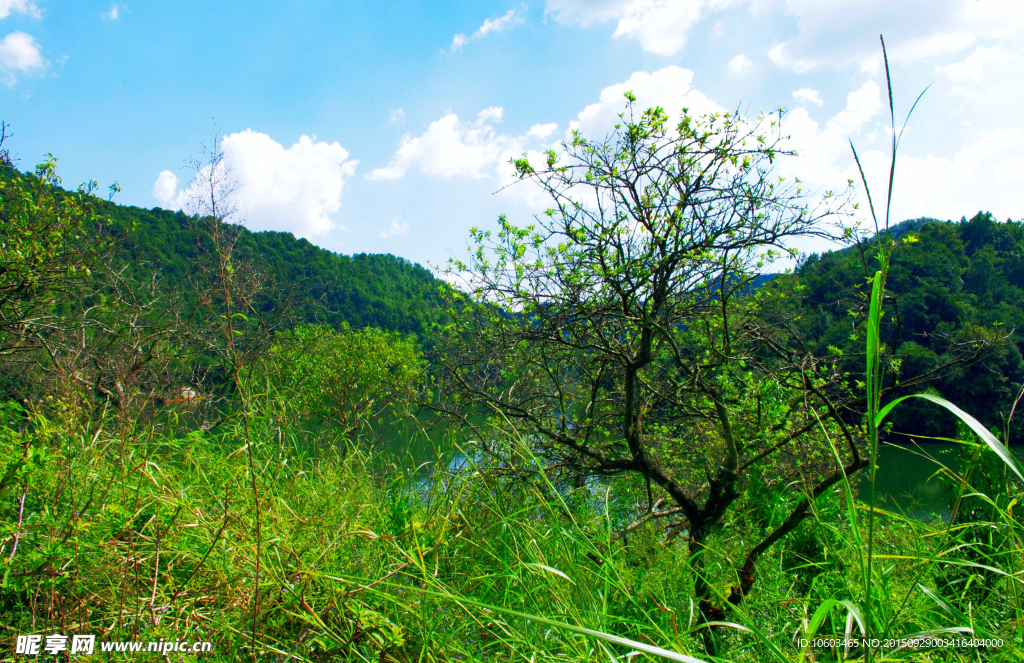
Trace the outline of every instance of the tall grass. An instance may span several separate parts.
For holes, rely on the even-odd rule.
[[[880,646],[877,660],[1020,660],[1022,539],[1021,492],[1012,472],[982,496],[970,462],[959,472],[944,470],[959,502],[972,501],[983,518],[922,522],[858,503],[847,485],[817,499],[812,519],[760,561],[763,584],[723,623],[698,626],[684,545],[664,543],[664,532],[652,524],[615,538],[644,497],[644,486],[617,477],[573,490],[552,482],[526,444],[499,427],[487,434],[503,437],[512,462],[496,463],[463,438],[463,452],[437,453],[427,480],[417,463],[357,443],[342,457],[264,405],[254,404],[248,433],[260,490],[262,526],[259,636],[253,653],[251,627],[255,602],[256,517],[245,432],[240,425],[216,431],[179,429],[171,416],[153,417],[135,429],[85,418],[70,407],[53,407],[46,416],[7,407],[1,432],[3,468],[0,611],[7,644],[19,633],[91,633],[108,640],[212,640],[216,651],[202,660],[401,661],[574,661],[623,659],[705,660],[700,628],[714,628],[722,661],[860,660],[863,647],[805,647],[800,639],[864,635],[893,639],[924,633],[961,633],[1004,640],[1002,649],[946,648],[924,652]],[[707,567],[713,587],[727,588],[742,541],[764,533],[755,511],[773,496],[751,492],[748,511],[709,542]],[[864,549],[873,517],[872,621],[866,622]]]

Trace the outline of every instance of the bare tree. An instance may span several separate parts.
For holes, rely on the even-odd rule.
[[[262,538],[262,519],[258,473],[256,469],[254,444],[249,432],[250,400],[244,376],[267,347],[270,336],[264,317],[253,305],[267,282],[267,275],[252,262],[239,255],[236,249],[243,230],[244,219],[238,219],[236,202],[239,185],[226,161],[219,132],[215,132],[212,142],[204,147],[204,156],[188,161],[195,176],[186,189],[186,210],[191,214],[197,257],[196,266],[190,277],[197,300],[191,315],[190,340],[199,358],[212,359],[220,370],[220,382],[231,394],[226,410],[215,413],[222,420],[239,415],[243,426],[256,521],[253,612],[251,654],[255,661],[258,656]]]

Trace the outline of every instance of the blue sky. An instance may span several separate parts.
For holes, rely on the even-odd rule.
[[[508,157],[557,145],[573,125],[595,138],[606,134],[629,88],[643,104],[704,111],[789,108],[785,126],[801,156],[780,167],[822,189],[840,187],[855,171],[846,140],[853,138],[879,188],[883,177],[888,123],[877,35],[885,32],[893,65],[898,113],[905,113],[921,89],[933,82],[905,136],[897,177],[896,217],[960,218],[984,208],[1003,218],[1024,218],[1024,2],[1016,0],[538,0],[532,2],[396,3],[362,2],[216,3],[76,2],[0,0],[0,118],[14,127],[10,147],[26,169],[52,151],[67,185],[90,179],[122,185],[117,201],[146,207],[179,205],[191,174],[182,166],[219,127],[239,188],[238,206],[252,229],[288,230],[339,253],[387,252],[435,265],[464,250],[469,227],[489,227],[501,212],[524,224],[546,204],[527,184],[494,193],[509,182]]]

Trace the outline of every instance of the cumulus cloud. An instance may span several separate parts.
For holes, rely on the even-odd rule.
[[[753,66],[753,62],[744,54],[739,54],[730,60],[727,65],[729,71],[735,74],[743,74],[749,72]]]
[[[35,4],[29,0],[0,0],[0,20],[5,19],[12,13],[20,13],[35,18],[41,18],[41,12]]]
[[[558,130],[558,123],[548,123],[546,124],[536,124],[531,127],[528,132],[528,135],[543,139],[551,136]]]
[[[494,167],[503,153],[517,142],[513,137],[497,132],[493,125],[502,122],[504,110],[500,107],[490,107],[479,112],[474,122],[462,122],[455,113],[449,113],[430,124],[426,132],[419,136],[405,135],[402,139],[399,148],[386,166],[372,170],[366,177],[372,180],[392,180],[402,178],[410,168],[417,167],[427,174],[449,178],[455,176],[482,178],[492,175]]]
[[[159,202],[162,207],[169,209],[181,209],[184,199],[181,193],[177,191],[179,179],[171,170],[164,170],[158,176],[153,186],[152,193],[153,197]]]
[[[1005,122],[964,129],[964,145],[950,148],[945,140],[933,145],[931,153],[915,144],[918,153],[899,157],[893,215],[897,219],[929,215],[941,218],[966,216],[982,208],[1004,215],[1019,216],[1024,204],[1024,163],[1019,156],[1024,142],[1024,129]],[[462,177],[483,180],[502,197],[538,211],[551,203],[540,189],[525,182],[502,188],[516,179],[508,159],[526,154],[533,164],[544,163],[544,149],[558,149],[556,140],[565,136],[566,122],[535,124],[519,135],[501,130],[502,109],[493,106],[466,120],[450,112],[434,122],[422,133],[405,135],[388,164],[369,173],[370,180],[400,179],[411,170],[442,178]],[[805,106],[784,115],[781,129],[800,157],[776,162],[779,176],[801,178],[809,192],[841,191],[852,178],[860,189],[860,178],[849,147],[850,138],[855,142],[874,190],[882,192],[888,172],[888,116],[884,90],[877,76],[864,78],[846,94],[845,104],[822,120],[814,120],[806,109],[823,106],[820,91],[806,87],[793,91],[793,98]],[[610,134],[626,107],[625,92],[631,90],[638,98],[636,109],[657,105],[666,109],[673,125],[684,108],[696,115],[726,110],[695,86],[693,71],[672,65],[652,72],[637,72],[624,81],[604,88],[595,102],[583,108],[567,125],[596,140]],[[982,51],[973,62],[943,74],[966,81],[973,80],[975,67],[986,67],[996,53]],[[860,197],[861,207],[866,219],[867,202]]]
[[[820,107],[824,103],[821,99],[818,91],[810,88],[802,88],[793,92],[792,95],[799,103],[813,103]]]
[[[393,237],[407,235],[409,231],[409,226],[407,222],[402,222],[399,218],[395,217],[391,222],[389,226],[379,234],[382,239],[389,239]]]
[[[846,134],[850,134],[862,126],[876,114],[882,108],[881,91],[879,86],[873,80],[869,80],[860,88],[848,94],[846,107],[829,121],[828,126],[830,131]]]
[[[693,74],[691,70],[672,65],[652,73],[636,72],[627,81],[604,88],[597,103],[588,105],[570,125],[570,129],[580,129],[584,135],[593,137],[606,135],[619,120],[618,116],[625,108],[624,92],[631,91],[637,96],[637,108],[641,109],[657,105],[665,109],[674,122],[678,120],[683,108],[696,115],[725,111],[692,85]]]
[[[997,213],[1019,214],[1024,207],[1024,188],[1005,185],[1022,181],[1020,166],[1024,163],[1017,155],[1024,144],[1024,132],[1015,127],[993,129],[979,135],[950,157],[932,155],[898,157],[896,168],[897,185],[894,206],[898,220],[914,216],[931,216],[944,219],[964,215],[968,216],[980,210],[990,210]],[[887,152],[873,151],[862,156],[868,173],[875,173],[879,180],[888,173],[889,162]]]
[[[349,153],[338,143],[326,143],[303,135],[297,143],[286,149],[267,135],[249,129],[225,137],[222,142],[226,166],[238,184],[235,203],[240,217],[252,230],[273,230],[288,231],[300,237],[314,237],[333,229],[335,225],[330,216],[340,209],[345,180],[353,176],[358,162],[349,158]],[[189,191],[177,191],[178,179],[171,171],[162,171],[154,183],[153,196],[164,206],[171,209],[180,209],[189,197]]]
[[[1024,131],[1018,128],[988,128],[964,131],[967,139],[960,148],[948,154],[934,154],[926,150],[915,155],[904,154],[897,158],[892,218],[896,220],[913,217],[928,216],[944,219],[970,215],[983,208],[1001,214],[1019,214],[1024,207],[1024,189],[1013,185],[1024,181],[1024,161],[1018,155],[1024,142]],[[801,156],[781,162],[780,174],[801,177],[810,190],[841,190],[849,178],[856,182],[863,220],[867,221],[867,202],[861,190],[860,176],[848,143],[851,137],[856,145],[877,205],[882,204],[890,166],[887,131],[888,119],[880,86],[871,80],[848,95],[846,106],[823,125],[818,125],[802,107],[786,115],[783,122],[784,131],[791,136],[790,144]]]
[[[845,108],[837,113],[822,126],[810,117],[805,108],[799,108],[787,114],[783,119],[783,132],[790,137],[787,146],[797,151],[800,158],[784,160],[781,167],[788,174],[800,177],[826,189],[837,189],[853,176],[848,170],[852,164],[849,139],[874,126],[870,124],[882,108],[881,89],[873,80],[868,80],[862,86],[848,94]]]
[[[371,180],[394,180],[404,177],[408,170],[415,168],[427,174],[449,178],[458,176],[478,179],[496,177],[504,184],[512,177],[508,159],[527,153],[536,161],[543,162],[543,150],[553,146],[548,142],[558,131],[558,123],[535,124],[524,135],[516,136],[498,131],[495,126],[502,122],[504,113],[502,107],[490,107],[479,112],[474,121],[464,121],[451,112],[431,123],[425,132],[417,136],[406,134],[387,165],[373,170],[365,176]],[[678,118],[684,108],[695,114],[722,112],[722,108],[692,86],[693,71],[670,65],[653,73],[636,72],[627,81],[607,87],[600,94],[599,101],[584,108],[569,125],[569,130],[578,129],[588,136],[601,137],[612,131],[626,105],[623,93],[630,91],[637,95],[639,109],[657,105],[665,109],[672,118]]]
[[[980,46],[972,54],[962,61],[938,68],[940,72],[944,74],[957,83],[967,82],[977,83],[981,80],[983,68],[989,64],[1006,60],[1009,56],[1003,47],[998,45],[993,47]]]
[[[547,8],[559,22],[584,26],[611,21],[617,22],[614,38],[628,37],[638,40],[644,50],[663,56],[674,55],[686,45],[686,33],[708,14],[725,8],[733,4],[738,4],[743,0],[547,0]]]
[[[501,197],[524,205],[532,209],[543,209],[551,201],[540,188],[528,182],[519,182],[510,161],[525,155],[533,164],[544,164],[546,149],[558,150],[559,123],[534,124],[523,135],[515,135],[498,130],[505,112],[499,107],[490,107],[479,112],[473,121],[464,121],[451,111],[434,122],[420,135],[406,134],[387,165],[373,170],[365,176],[371,180],[398,180],[412,170],[443,178],[463,177],[490,181]],[[722,108],[692,86],[693,71],[670,65],[653,73],[637,72],[624,82],[605,88],[596,103],[586,106],[569,124],[569,130],[578,129],[586,136],[600,139],[611,132],[626,107],[625,92],[632,91],[637,97],[638,110],[657,105],[665,109],[675,123],[684,108],[695,114],[722,112]]]
[[[401,108],[395,110],[389,110],[389,124],[404,124],[404,120],[406,115],[405,111]]]
[[[770,3],[765,0],[546,0],[548,12],[561,23],[585,27],[615,21],[613,37],[636,39],[646,51],[665,56],[676,54],[685,46],[688,32],[709,15],[746,4],[754,14],[779,5],[796,22],[797,36],[781,41],[769,50],[769,57],[777,66],[803,73],[819,67],[857,67],[873,73],[881,62],[878,34],[886,34],[890,58],[894,60],[920,60],[965,49],[981,39],[1017,37],[1024,26],[1024,15],[1019,0],[985,0],[978,2],[959,0],[842,0],[777,0]],[[725,24],[719,20],[710,31],[712,39],[724,34]]]
[[[495,19],[486,19],[482,25],[469,37],[461,33],[454,35],[450,48],[451,52],[458,52],[471,40],[480,39],[493,32],[499,32],[510,27],[523,23],[523,19],[515,13],[515,10],[510,10],[504,15]]]
[[[1018,0],[987,0],[983,2],[965,2],[957,0],[832,0],[826,3],[819,0],[786,0],[786,13],[794,17],[798,27],[797,36],[777,44],[768,53],[770,59],[779,66],[803,73],[816,68],[857,66],[866,71],[876,71],[881,59],[878,34],[884,32],[891,60],[920,60],[965,49],[980,38],[1004,38],[1015,34],[1024,24],[1024,16]]]
[[[22,32],[14,32],[7,35],[0,43],[0,78],[4,79],[8,86],[14,85],[15,80],[14,71],[26,74],[41,73],[50,65],[43,57],[39,45],[32,36]]]

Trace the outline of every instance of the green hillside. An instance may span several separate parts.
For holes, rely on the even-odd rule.
[[[1000,430],[1024,381],[1024,225],[1020,222],[997,222],[990,213],[981,213],[959,222],[918,219],[905,221],[892,229],[892,234],[905,240],[895,252],[888,282],[892,299],[882,339],[898,357],[889,379],[904,381],[928,373],[964,345],[980,338],[996,345],[977,363],[937,376],[930,386],[989,426]],[[850,312],[863,310],[866,294],[866,277],[876,269],[873,249],[867,248],[862,252],[856,248],[810,256],[796,271],[795,277],[805,289],[801,306],[803,330],[818,355],[841,352],[848,357],[847,368],[853,376],[863,372],[863,339],[851,333]],[[923,435],[954,437],[957,429],[952,415],[926,405],[906,404],[896,411],[893,419],[896,429]],[[1024,431],[1021,418],[1016,418],[1010,438],[1019,442]]]
[[[266,271],[273,286],[263,293],[261,305],[264,309],[287,308],[292,321],[325,323],[335,326],[346,323],[353,327],[378,327],[414,335],[424,340],[437,320],[440,301],[438,289],[442,282],[434,278],[430,271],[405,259],[388,254],[359,254],[348,256],[328,251],[286,232],[252,232],[243,228],[237,246],[239,257]],[[150,209],[110,204],[104,211],[121,227],[130,228],[118,256],[127,261],[138,277],[146,277],[155,270],[170,287],[186,280],[196,259],[196,240],[187,215],[157,208]]]

